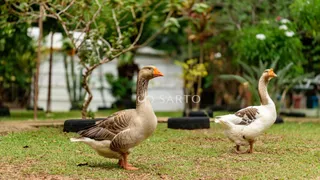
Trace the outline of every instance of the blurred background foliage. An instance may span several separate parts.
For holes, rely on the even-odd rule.
[[[193,81],[193,87],[187,87],[197,94],[205,94],[209,92],[214,92],[214,103],[228,102],[230,98],[222,94],[227,93],[235,99],[238,89],[239,83],[224,81],[218,77],[222,74],[233,74],[242,76],[249,72],[242,66],[245,64],[252,69],[261,67],[261,63],[269,65],[276,61],[275,72],[285,69],[290,63],[289,80],[309,72],[320,73],[320,0],[247,0],[243,1],[225,0],[209,0],[205,1],[195,0],[180,1],[174,0],[169,3],[165,1],[146,0],[132,1],[111,0],[105,3],[101,10],[101,14],[90,27],[90,32],[85,34],[85,38],[92,40],[90,44],[84,44],[79,50],[80,59],[86,64],[92,65],[101,59],[102,55],[113,56],[122,50],[129,47],[139,34],[139,28],[144,22],[144,29],[137,44],[142,44],[157,33],[168,13],[173,14],[166,22],[164,31],[161,35],[155,36],[155,40],[147,43],[154,48],[166,51],[173,60],[178,60],[182,66],[192,60],[201,65],[201,72],[207,72],[206,76],[197,76],[198,81]],[[31,26],[36,18],[31,16],[21,16],[11,10],[21,11],[28,7],[25,0],[20,2],[18,7],[13,7],[9,4],[16,1],[6,1],[0,4],[1,12],[1,19],[0,23],[1,33],[0,48],[1,52],[0,81],[2,89],[11,87],[13,75],[17,85],[29,87],[34,65],[34,47],[31,38],[27,36],[27,28]],[[99,7],[97,4],[89,1],[81,0],[72,5],[70,12],[75,18],[62,17],[68,27],[75,27],[80,21],[89,21]],[[135,49],[119,57],[118,69],[120,78],[127,78],[131,83],[133,75],[137,68],[134,62]],[[64,10],[67,1],[50,1],[50,8],[58,10]],[[114,25],[113,11],[119,19],[119,24],[123,33],[120,38]],[[102,37],[108,40],[112,47],[112,52],[106,44],[99,44],[98,40]],[[62,31],[60,26],[55,26],[48,17],[45,22],[49,22],[56,31]],[[131,69],[128,74],[120,74],[124,68]],[[36,5],[31,6],[35,11],[39,9]],[[28,71],[27,76],[18,75]],[[189,81],[188,76],[184,76],[185,81]],[[16,72],[14,68],[23,68]],[[152,15],[144,13],[152,11]]]
[[[28,24],[22,23],[20,24],[9,24],[0,30],[0,36],[0,100],[0,106],[2,101],[9,102],[14,102],[20,106],[24,106],[28,104],[28,99],[31,89],[31,84],[32,80],[33,72],[35,65],[34,59],[35,57],[35,51],[33,42],[32,38],[27,35]]]

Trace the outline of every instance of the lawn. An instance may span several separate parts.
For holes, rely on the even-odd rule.
[[[112,179],[116,178],[123,179],[320,179],[320,123],[288,123],[275,125],[259,138],[256,144],[254,153],[238,155],[233,152],[233,144],[226,139],[219,125],[211,124],[211,129],[201,130],[178,130],[168,129],[166,123],[161,123],[152,137],[135,148],[130,157],[130,162],[141,170],[136,171],[128,171],[118,168],[115,160],[106,159],[99,156],[86,145],[69,142],[69,138],[77,135],[73,133],[63,133],[61,128],[41,128],[36,131],[29,131],[13,133],[0,137],[0,179],[46,178],[65,179]]]
[[[38,114],[38,120],[63,120],[75,118],[81,118],[81,111],[58,112],[54,112],[47,114],[43,111],[39,111]],[[27,120],[33,120],[33,111],[12,110],[11,113],[10,111],[11,115],[10,117],[0,117],[0,121],[8,121]],[[156,112],[157,117],[178,117],[182,115],[182,112],[178,111],[173,111],[175,112]],[[108,110],[98,111],[94,113],[96,118],[101,117],[105,117],[115,112],[119,110],[115,109],[110,109],[112,110]]]

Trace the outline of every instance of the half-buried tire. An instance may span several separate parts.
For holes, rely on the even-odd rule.
[[[210,128],[210,121],[208,117],[182,117],[180,118],[169,118],[167,124],[168,122],[168,128],[177,129],[185,129],[189,130],[196,129],[206,129]]]
[[[64,122],[64,126],[63,131],[66,132],[78,132],[78,131],[86,129],[96,124],[96,122],[105,119],[103,118],[99,118],[95,119],[75,119],[67,120]]]
[[[284,123],[284,121],[282,117],[281,116],[277,116],[275,123],[275,124],[279,124]]]
[[[8,107],[0,107],[0,116],[10,116],[10,111]]]
[[[202,110],[198,111],[190,111],[188,115],[187,115],[185,111],[183,112],[183,116],[185,117],[189,116],[187,117],[208,117],[208,116],[212,118],[213,116],[213,111],[211,110]]]

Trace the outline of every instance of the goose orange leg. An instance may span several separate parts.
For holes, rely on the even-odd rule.
[[[242,153],[241,152],[240,149],[240,145],[236,145],[235,148],[236,148],[235,152],[238,154]]]
[[[123,155],[123,159],[120,159],[118,163],[120,166],[121,167],[127,170],[137,170],[139,169],[135,167],[128,163],[127,158],[128,160],[127,156],[128,158],[128,153],[124,153]]]
[[[249,141],[250,148],[249,148],[247,152],[250,154],[253,153],[253,147],[254,141]]]

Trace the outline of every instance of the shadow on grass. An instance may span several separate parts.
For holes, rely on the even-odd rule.
[[[109,162],[105,161],[107,162],[88,162],[88,165],[85,165],[88,167],[100,169],[104,169],[108,170],[113,169],[123,169],[116,163],[118,162]]]

